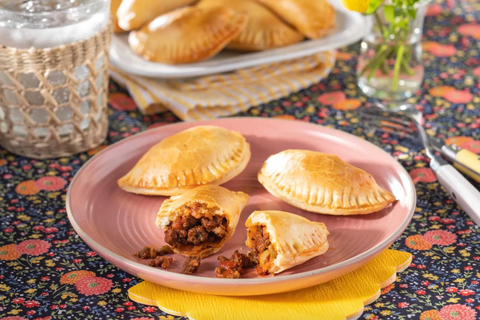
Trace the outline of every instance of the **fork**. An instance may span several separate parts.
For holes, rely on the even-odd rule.
[[[434,154],[428,137],[423,127],[409,114],[402,112],[395,112],[383,110],[377,107],[360,108],[360,115],[376,128],[376,130],[385,132],[414,140],[419,136],[428,157],[430,158],[430,167],[436,173],[438,180],[451,196],[455,200],[477,225],[480,225],[480,192],[462,175],[451,165],[442,158]]]

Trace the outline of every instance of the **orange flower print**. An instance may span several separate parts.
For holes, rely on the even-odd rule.
[[[463,149],[465,149],[477,154],[480,154],[480,141],[478,140],[471,140],[461,144],[460,147]]]
[[[4,159],[0,159],[0,166],[3,166],[7,164],[7,161]]]
[[[434,87],[429,90],[429,94],[436,97],[444,97],[444,96],[447,92],[454,91],[455,91],[455,88],[450,86],[436,86],[438,87]]]
[[[95,273],[94,273],[90,271],[82,270],[78,270],[80,271],[72,271],[63,275],[60,279],[60,283],[63,284],[74,284],[80,280],[84,278],[91,277],[95,277]]]
[[[480,39],[480,25],[471,23],[473,24],[467,24],[459,26],[457,30],[460,34],[467,36],[471,36],[475,39]]]
[[[433,5],[429,5],[427,9],[426,16],[435,16],[441,14],[442,10],[442,8],[440,4],[431,4]]]
[[[459,304],[454,304],[452,305],[447,305],[442,308],[439,313],[441,319],[444,320],[475,320],[476,318],[476,314],[477,314],[475,310],[468,306]]]
[[[414,183],[421,182],[433,182],[437,180],[437,178],[435,174],[432,169],[428,168],[418,168],[411,170],[409,173]]]
[[[15,189],[16,192],[22,195],[33,195],[38,193],[39,191],[35,184],[35,181],[31,180],[27,180],[29,181],[24,181],[17,185],[17,186]]]
[[[339,110],[354,110],[360,107],[361,105],[361,104],[360,100],[356,99],[348,99],[343,101],[335,103],[333,106],[334,109]]]
[[[121,93],[113,93],[109,95],[108,100],[109,103],[114,109],[122,111],[132,111],[136,110],[136,105],[133,99],[125,94]]]
[[[78,292],[87,296],[92,295],[99,295],[108,292],[111,288],[113,284],[111,280],[105,278],[97,277],[86,277],[79,280],[74,284]]]
[[[17,249],[20,254],[25,254],[33,256],[38,256],[43,254],[47,252],[51,245],[50,243],[44,240],[34,239],[30,240],[25,240],[18,244]]]
[[[422,251],[431,249],[432,245],[424,240],[422,236],[420,235],[414,235],[406,238],[405,243],[406,246],[412,249]]]
[[[431,244],[435,244],[443,246],[447,246],[452,244],[455,243],[457,236],[454,234],[448,231],[440,230],[433,230],[425,233],[423,237],[423,240]]]
[[[381,294],[383,295],[387,293],[393,289],[395,285],[394,283],[391,284],[385,287],[381,290]]]
[[[325,105],[333,105],[335,104],[346,100],[345,94],[341,91],[337,91],[333,92],[325,93],[321,95],[317,98],[318,102]]]
[[[104,149],[108,147],[104,145],[101,146],[97,147],[88,151],[87,154],[90,156],[92,156],[98,153]]]
[[[475,76],[480,77],[480,67],[476,67],[478,68],[473,69],[473,71],[472,71]]]
[[[463,104],[468,103],[472,101],[473,97],[471,93],[467,91],[454,90],[448,92],[444,94],[443,98],[450,102],[455,103]]]
[[[67,181],[60,177],[51,176],[49,177],[43,177],[35,181],[35,185],[38,189],[42,190],[51,191],[56,191],[61,189],[66,185]]]
[[[437,42],[429,41],[426,41],[422,42],[422,49],[425,51],[429,51],[434,48],[436,48],[441,45]]]
[[[351,59],[352,57],[352,55],[348,53],[344,52],[342,52],[338,51],[336,55],[336,59],[340,61],[347,61]]]
[[[292,115],[280,115],[272,117],[274,118],[286,120],[295,120],[295,117]]]
[[[440,318],[439,313],[437,310],[430,310],[423,312],[420,316],[420,320],[442,320],[442,318]]]
[[[18,259],[21,255],[17,250],[16,245],[14,244],[10,244],[8,245],[7,245],[0,247],[0,260],[2,260],[9,261]]]
[[[446,45],[438,44],[438,46],[435,46],[431,47],[428,51],[434,55],[438,57],[450,57],[455,55],[456,53],[456,48],[452,45]]]
[[[447,145],[451,145],[454,144],[458,146],[460,146],[467,142],[474,140],[472,137],[464,136],[458,136],[456,137],[451,137],[446,139],[445,142]]]

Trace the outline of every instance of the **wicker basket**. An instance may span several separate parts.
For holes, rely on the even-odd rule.
[[[108,128],[107,108],[108,76],[108,53],[112,34],[110,22],[105,28],[95,35],[87,39],[67,45],[44,49],[22,49],[0,46],[0,144],[11,152],[28,157],[40,159],[69,156],[96,147],[105,140]]]

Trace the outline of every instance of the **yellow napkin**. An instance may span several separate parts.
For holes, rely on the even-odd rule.
[[[329,74],[335,62],[335,52],[331,50],[306,57],[257,66],[228,73],[180,80],[164,80],[148,78],[124,73],[114,67],[110,67],[110,76],[121,85],[125,86],[137,104],[141,112],[148,115],[170,110],[182,120],[191,120],[212,119],[218,117],[231,115],[247,110],[251,107],[283,97],[317,83]]]
[[[218,296],[194,293],[169,288],[146,281],[136,285],[129,289],[129,297],[134,301],[144,304],[158,306],[161,310],[174,315],[185,316],[193,320],[208,320],[213,319],[236,320],[261,320],[265,319],[286,320],[298,319],[351,320],[360,318],[364,310],[364,306],[373,302],[383,293],[387,292],[393,288],[398,273],[409,267],[412,257],[411,253],[388,249],[360,268],[332,281],[305,289],[289,292],[270,295],[238,297]]]

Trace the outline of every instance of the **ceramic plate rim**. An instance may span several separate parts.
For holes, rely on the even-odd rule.
[[[243,68],[247,68],[266,63],[278,62],[307,56],[315,53],[334,49],[351,44],[361,39],[370,29],[372,25],[371,20],[357,12],[350,11],[334,5],[336,11],[344,16],[344,19],[349,19],[354,20],[354,24],[348,28],[328,36],[336,36],[341,39],[337,40],[333,39],[325,44],[320,43],[325,39],[309,40],[309,39],[293,45],[256,52],[245,53],[241,53],[236,56],[227,59],[232,61],[217,62],[213,60],[202,61],[194,63],[175,66],[167,65],[146,61],[149,65],[138,67],[133,64],[128,64],[122,63],[121,58],[117,52],[119,46],[118,42],[124,42],[120,38],[123,34],[117,35],[113,35],[112,42],[112,48],[109,55],[111,64],[115,67],[122,71],[139,76],[170,79],[203,76],[216,73],[227,72]],[[162,66],[168,66],[166,71],[158,70]],[[296,50],[284,52],[286,49],[294,47]],[[132,50],[128,55],[135,55]]]
[[[94,240],[86,233],[81,228],[75,219],[70,205],[71,189],[82,170],[87,167],[88,163],[107,152],[115,146],[125,143],[144,134],[151,133],[153,131],[162,131],[164,127],[168,127],[189,124],[193,122],[178,122],[151,129],[137,134],[121,140],[109,146],[95,155],[84,164],[77,172],[70,183],[67,191],[66,200],[66,205],[67,215],[72,226],[80,237],[93,249],[101,248],[101,252],[106,256],[114,258],[134,268],[139,270],[147,268],[152,272],[162,276],[163,277],[168,276],[173,280],[180,280],[193,279],[198,283],[205,283],[219,285],[270,283],[280,282],[298,279],[331,272],[339,268],[343,269],[360,261],[370,259],[393,243],[404,231],[410,222],[415,211],[416,203],[416,194],[414,184],[405,168],[389,154],[374,144],[368,141],[343,131],[307,122],[302,124],[315,128],[322,127],[322,130],[338,132],[341,138],[349,136],[367,143],[378,149],[387,155],[394,161],[399,173],[407,177],[408,186],[405,186],[406,191],[415,191],[410,193],[414,196],[406,201],[412,208],[400,226],[386,239],[361,254],[335,264],[311,271],[307,271],[279,277],[258,278],[250,279],[228,279],[188,275],[166,271],[161,269],[153,268],[126,258],[104,247],[99,243]],[[241,119],[247,119],[255,121],[283,121],[288,122],[291,120],[255,117],[228,117],[219,119],[194,121],[194,123],[200,125],[205,122],[218,121],[224,122],[235,121]]]

